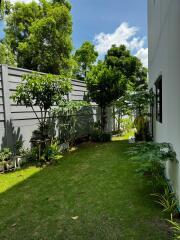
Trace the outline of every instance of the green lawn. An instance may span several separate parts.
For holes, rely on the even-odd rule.
[[[144,178],[138,175],[135,171],[139,163],[129,160],[126,151],[130,145],[125,141],[116,141],[106,144],[84,144],[77,150],[66,155],[58,165],[54,166],[49,166],[43,169],[33,167],[10,174],[0,175],[0,240],[56,240],[97,240],[146,240],[170,239],[166,222],[162,220],[161,210],[158,205],[154,204],[150,196],[151,191]]]

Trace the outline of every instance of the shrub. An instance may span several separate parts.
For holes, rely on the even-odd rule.
[[[99,142],[100,140],[100,131],[96,130],[94,130],[91,134],[91,138],[90,136],[91,140],[91,141],[95,142]]]
[[[151,195],[157,198],[156,202],[160,204],[163,208],[163,212],[165,212],[169,214],[174,214],[177,207],[177,203],[175,193],[171,192],[166,179],[165,176],[165,164],[168,160],[171,161],[177,161],[176,158],[176,154],[173,149],[171,144],[167,143],[158,143],[151,142],[147,143],[143,143],[135,144],[135,146],[131,148],[130,153],[130,155],[133,155],[132,159],[141,160],[142,160],[142,162],[141,167],[137,170],[150,178],[148,178],[150,182],[151,183],[152,183],[153,190],[155,193]]]
[[[27,162],[32,163],[37,162],[39,157],[39,150],[37,146],[33,147],[31,149],[27,149],[24,153],[24,158],[25,158]]]
[[[123,131],[120,129],[121,130],[116,130],[112,131],[112,135],[122,135]]]
[[[0,162],[2,162],[10,160],[12,156],[12,153],[10,149],[9,148],[5,148],[1,150],[0,153]]]
[[[177,208],[177,203],[175,195],[173,192],[170,192],[168,187],[165,187],[164,189],[164,193],[162,194],[158,193],[152,194],[150,194],[158,199],[155,202],[159,203],[163,208],[163,212],[165,212],[169,214],[172,214],[176,212]]]
[[[58,161],[61,157],[62,157],[60,152],[60,148],[57,142],[52,142],[54,143],[46,144],[44,149],[42,150],[44,151],[40,151],[39,146],[34,146],[30,149],[29,150],[27,149],[24,153],[24,158],[25,158],[27,162],[32,163],[36,163],[42,165],[48,162]]]
[[[91,141],[96,142],[109,142],[111,141],[111,137],[112,137],[111,133],[101,133],[100,131],[96,130],[92,132],[91,137]]]
[[[56,163],[60,158],[61,160],[62,155],[61,157],[60,149],[57,143],[58,142],[55,142],[51,144],[46,146],[43,156],[45,160],[46,161],[51,162],[55,161]]]
[[[111,137],[112,137],[111,133],[102,133],[100,136],[100,142],[110,142],[111,141]]]
[[[14,145],[13,148],[13,154],[16,155],[21,155],[21,150],[23,147],[23,141],[19,140],[17,140]]]
[[[174,238],[172,239],[176,240],[180,239],[180,223],[174,221],[172,217],[172,214],[171,216],[171,220],[168,220],[168,221],[171,225],[173,227],[171,227],[173,231],[174,235]]]
[[[135,137],[136,141],[152,141],[152,137],[149,130],[149,123],[147,119],[143,116],[139,116],[134,120],[134,124],[136,128],[137,132],[135,133]]]
[[[177,160],[176,159],[176,154],[173,149],[170,143],[159,143],[149,142],[147,143],[142,143],[136,144],[131,148],[130,149],[129,153],[132,157],[130,158],[136,160],[140,161],[141,159],[142,163],[138,171],[139,172],[149,177],[149,180],[152,184],[154,192],[161,191],[163,191],[162,190],[166,184],[164,173],[165,168],[165,164],[168,160],[173,161]]]

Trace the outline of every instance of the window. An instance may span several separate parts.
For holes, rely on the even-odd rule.
[[[162,122],[162,76],[160,76],[157,80],[155,84],[156,88],[156,120],[160,122],[161,124]]]

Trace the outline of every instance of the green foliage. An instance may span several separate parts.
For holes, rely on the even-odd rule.
[[[136,131],[135,136],[136,141],[152,141],[152,138],[149,131],[149,124],[148,119],[147,117],[142,115],[138,115],[135,119],[134,121],[134,125],[136,129],[137,133]]]
[[[150,194],[154,197],[158,199],[155,202],[159,203],[163,208],[163,212],[164,212],[170,215],[171,214],[173,214],[177,209],[177,202],[175,196],[175,194],[171,192],[170,192],[168,187],[165,187],[164,189],[164,193],[162,194],[158,193]]]
[[[91,141],[96,142],[110,142],[112,137],[111,133],[102,133],[102,132],[98,130],[94,130],[91,134]]]
[[[137,161],[141,160],[141,162],[142,162],[140,167],[137,171],[148,177],[149,182],[152,184],[153,190],[154,192],[161,191],[165,188],[163,187],[168,185],[165,182],[164,176],[165,164],[168,161],[176,161],[176,154],[173,149],[172,145],[168,143],[160,143],[149,142],[145,143],[141,143],[137,144],[130,148],[129,153],[132,159]]]
[[[131,62],[127,59],[124,64],[126,65],[125,69],[132,69],[130,70],[134,73],[133,75],[129,77],[127,84],[127,89],[124,95],[116,101],[114,105],[117,110],[114,114],[118,115],[121,120],[124,114],[125,115],[136,114],[137,118],[136,116],[135,124],[138,129],[136,134],[136,138],[139,140],[146,140],[146,139],[150,140],[150,135],[148,129],[147,122],[145,119],[149,114],[149,107],[153,100],[154,94],[148,90],[147,73],[147,69],[143,67],[142,63],[137,59],[134,57],[132,57]],[[120,66],[124,63],[122,59],[119,63],[117,60],[117,56],[116,59],[110,57],[110,61],[109,59],[111,65]],[[118,53],[116,54],[118,54],[120,50],[116,48],[112,49]]]
[[[56,1],[56,4],[50,1],[44,0],[37,4],[35,1],[29,3],[17,2],[13,5],[12,10],[7,18],[6,33],[6,39],[10,44],[10,46],[17,57],[17,62],[19,67],[56,74],[62,73],[69,70],[71,66],[71,62],[70,55],[72,48],[71,34],[72,32],[72,22],[71,18],[70,9],[65,3],[67,1]]]
[[[13,101],[17,103],[18,104],[22,104],[26,106],[26,107],[30,106],[33,110],[38,120],[39,120],[40,126],[45,126],[47,123],[47,115],[52,106],[61,102],[65,101],[65,100],[64,96],[68,94],[71,89],[71,85],[70,81],[63,76],[57,76],[49,74],[44,75],[46,74],[41,75],[36,73],[32,74],[24,75],[21,83],[17,86],[16,91],[12,96]],[[34,106],[39,106],[41,114],[41,116],[39,117],[36,110],[35,111]]]
[[[57,162],[60,158],[61,160],[62,154],[61,156],[60,148],[57,141],[55,140],[50,143],[45,144],[45,145],[41,152],[40,145],[37,145],[37,144],[30,149],[26,149],[26,151],[24,151],[23,156],[29,164],[30,163],[34,163],[40,165],[46,164],[48,162],[52,162],[50,163]]]
[[[10,48],[8,45],[9,44],[4,43],[0,43],[0,64],[6,64],[12,66],[16,66],[16,62],[15,57]]]
[[[135,144],[135,146],[130,149],[130,154],[134,160],[142,161],[140,168],[137,170],[147,177],[149,181],[152,185],[154,193],[150,195],[156,198],[156,200],[155,201],[163,207],[163,212],[164,212],[170,215],[177,213],[177,200],[174,192],[172,192],[165,177],[165,163],[168,161],[177,161],[176,158],[176,154],[173,149],[172,145],[171,145],[167,143],[157,143],[151,142],[147,143]]]
[[[21,155],[23,147],[23,141],[17,140],[19,141],[16,141],[13,147],[13,151],[14,155]]]
[[[130,51],[127,49],[125,45],[121,45],[119,46],[113,45],[110,50],[108,50],[107,54],[105,57],[105,61],[108,67],[113,69],[117,71],[126,78],[126,83],[127,81],[128,86],[132,85],[136,79],[137,72],[139,68],[141,65],[140,60],[136,57],[131,55]]]
[[[126,133],[130,132],[130,131],[133,127],[133,121],[131,116],[127,117],[118,119],[120,122],[120,124],[122,132],[126,134]]]
[[[65,6],[70,10],[71,10],[71,5],[69,1],[67,0],[50,0],[48,1],[53,3],[53,4],[57,3]]]
[[[126,85],[124,77],[117,71],[113,71],[113,69],[107,67],[107,65],[103,62],[98,62],[97,66],[93,66],[90,72],[88,73],[86,83],[87,81],[87,86],[91,100],[99,105],[101,109],[101,120],[102,130],[104,130],[106,123],[106,115],[105,110],[106,112],[106,107],[123,94],[124,92],[125,85]]]
[[[179,240],[180,238],[180,223],[179,222],[175,222],[173,219],[172,214],[171,216],[171,220],[168,220],[168,221],[171,225],[173,227],[171,227],[174,233],[174,238],[172,239],[176,240]]]
[[[80,109],[88,108],[89,106],[89,104],[87,102],[83,101],[69,101],[64,104],[60,103],[58,107],[53,109],[52,112],[53,115],[56,120],[57,118],[57,128],[59,132],[59,141],[62,143],[68,142],[72,145],[74,144],[75,140],[77,137],[77,129],[78,117],[78,113],[82,110]]]
[[[90,98],[100,106],[102,110],[101,118],[102,130],[104,130],[106,124],[105,113],[105,108],[121,97],[125,95],[126,92],[131,84],[136,78],[137,69],[139,66],[139,60],[135,57],[131,56],[130,51],[126,49],[124,45],[117,47],[113,45],[111,49],[108,52],[105,58],[105,60],[103,63],[102,61],[98,62],[97,66],[93,66],[90,72],[88,73],[86,83],[87,81],[87,87],[89,91]]]
[[[43,156],[44,159],[49,162],[56,162],[62,158],[62,156],[60,152],[60,148],[56,140],[53,144],[52,142],[51,144],[46,146]]]
[[[147,143],[140,143],[136,144],[132,147],[130,149],[129,154],[133,156],[132,158],[137,160],[138,159],[149,161],[153,161],[152,160],[161,162],[172,161],[176,161],[176,154],[171,144],[167,143],[145,142]]]
[[[130,94],[129,99],[130,105],[131,103],[131,108],[132,110],[137,112],[138,116],[147,116],[148,114],[150,105],[153,104],[154,95],[153,92],[148,90],[148,86],[146,81],[144,84],[145,85],[147,89],[142,90],[138,90],[136,89],[134,93]]]
[[[7,16],[10,12],[12,5],[10,1],[8,0],[1,0],[0,3],[0,20],[2,20],[5,16],[6,14]]]
[[[34,1],[33,1],[29,3],[20,2],[16,2],[12,7],[11,12],[9,15],[6,20],[6,28],[5,30],[6,34],[6,38],[10,43],[11,49],[12,47],[13,52],[18,54],[18,47],[19,43],[24,42],[29,38],[29,28],[37,19],[41,19],[43,16],[43,11],[42,7],[38,6],[40,5]]]
[[[95,62],[98,56],[98,52],[95,51],[95,49],[94,45],[90,42],[87,41],[82,44],[82,46],[77,50],[76,51],[74,57],[75,61],[77,62],[77,66],[74,73],[76,78],[84,80],[86,78],[87,74],[91,68],[92,66]]]
[[[39,150],[38,146],[35,146],[30,149],[26,149],[28,150],[24,151],[24,155],[23,155],[27,162],[30,163],[36,163],[38,161],[39,157]]]
[[[3,162],[11,159],[12,155],[12,153],[10,149],[8,148],[3,148],[0,152],[0,162]]]

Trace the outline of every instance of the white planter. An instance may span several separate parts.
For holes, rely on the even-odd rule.
[[[26,162],[25,158],[24,158],[21,156],[15,156],[13,157],[14,167],[17,168],[21,168],[22,163],[25,163]]]

